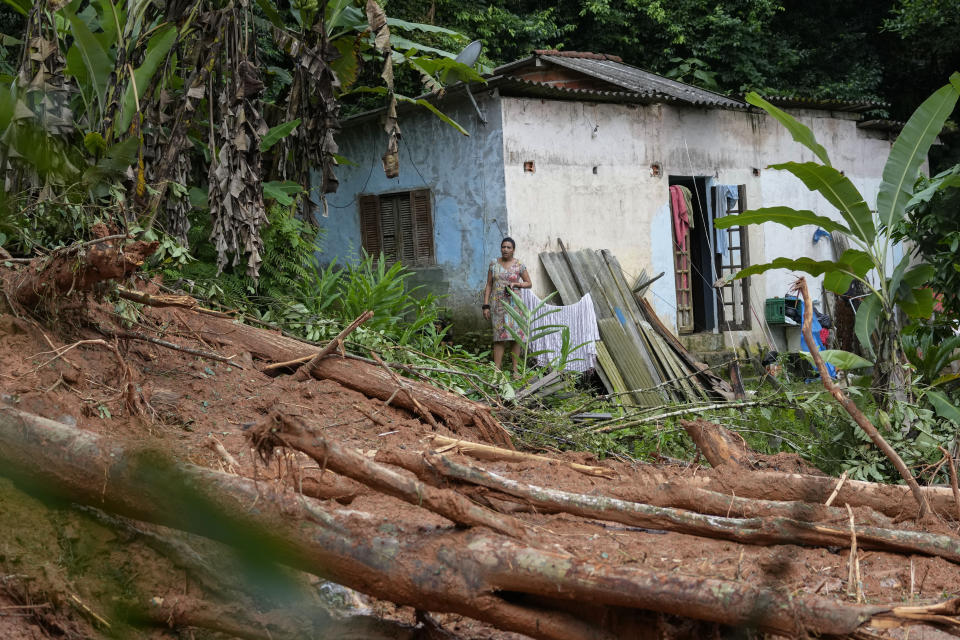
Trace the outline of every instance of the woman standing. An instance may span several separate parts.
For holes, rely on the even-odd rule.
[[[484,318],[492,320],[493,330],[493,358],[495,366],[501,369],[505,349],[509,344],[513,359],[513,374],[517,373],[521,350],[521,342],[527,338],[506,309],[508,305],[514,304],[510,291],[533,287],[526,266],[514,258],[515,242],[511,237],[505,237],[500,244],[501,257],[491,262],[484,292],[484,302],[482,306]]]

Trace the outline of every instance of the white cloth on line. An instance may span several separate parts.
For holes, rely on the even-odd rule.
[[[597,359],[596,342],[600,339],[593,302],[589,292],[574,304],[559,306],[547,303],[540,306],[542,302],[530,289],[521,289],[520,296],[529,310],[539,309],[536,316],[531,323],[531,334],[536,333],[539,328],[551,325],[562,325],[569,329],[569,346],[582,345],[570,354],[564,367],[565,370],[584,372],[595,368]],[[558,329],[530,343],[529,348],[531,352],[544,351],[536,357],[539,366],[548,366],[560,356],[562,343],[562,330]]]

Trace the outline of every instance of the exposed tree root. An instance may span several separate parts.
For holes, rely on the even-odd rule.
[[[123,245],[113,242],[124,236],[111,236],[96,241],[55,251],[48,256],[33,259],[27,267],[20,272],[10,292],[12,299],[27,308],[36,307],[42,300],[64,295],[74,291],[91,291],[95,285],[108,280],[122,280],[137,270],[149,256],[155,252],[160,243],[138,241]]]

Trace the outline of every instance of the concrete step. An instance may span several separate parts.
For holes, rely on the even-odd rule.
[[[698,353],[703,352],[721,351],[725,349],[724,338],[722,333],[703,332],[699,333],[686,334],[678,336],[679,340],[689,351]]]
[[[714,372],[721,377],[726,377],[726,372],[729,368],[729,364],[735,357],[733,350],[725,349],[720,350],[696,351],[691,352],[696,361],[704,363],[713,368]]]

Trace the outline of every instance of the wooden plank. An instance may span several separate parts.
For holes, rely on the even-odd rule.
[[[670,385],[678,400],[688,402],[704,398],[706,394],[695,377],[690,375],[698,370],[692,369],[684,364],[649,324],[644,321],[641,326],[645,329],[645,335],[668,372],[668,379],[675,381]]]
[[[617,283],[608,263],[601,252],[591,252],[583,258],[590,266],[599,285],[599,291],[604,295],[613,315],[620,323],[641,362],[647,369],[651,382],[650,387],[658,386],[666,379],[655,361],[654,357],[640,332],[639,326],[636,321],[636,303],[632,301],[632,295],[628,300],[623,292],[630,292],[618,268],[616,274],[622,282],[622,289]],[[662,394],[665,400],[669,394],[665,392]]]
[[[560,254],[549,252],[539,253],[539,257],[549,277],[560,297],[561,303],[565,305],[573,304],[580,299],[580,293],[577,291],[575,283],[568,267]]]

